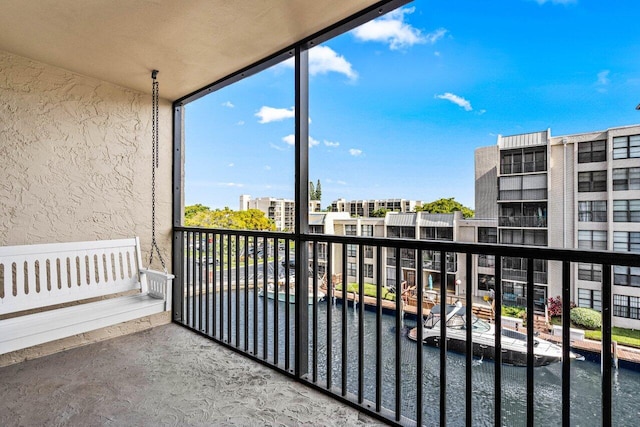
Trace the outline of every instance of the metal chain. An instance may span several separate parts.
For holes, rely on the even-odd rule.
[[[158,71],[154,70],[152,73],[153,84],[152,82],[152,181],[151,185],[152,189],[151,194],[152,192],[152,238],[150,255],[149,260],[149,266],[151,267],[153,260],[154,248],[157,253],[162,266],[166,274],[167,271],[164,260],[156,241],[155,228],[156,217],[155,212],[155,202],[156,198],[155,189],[155,171],[159,166],[159,84],[156,78]]]

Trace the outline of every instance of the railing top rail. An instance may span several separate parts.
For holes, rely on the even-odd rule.
[[[175,227],[175,231],[227,234],[234,235],[300,240],[312,242],[319,242],[349,244],[358,244],[402,249],[432,250],[473,254],[478,254],[564,261],[640,267],[640,254],[627,252],[575,249],[568,249],[544,247],[511,245],[487,243],[474,243],[443,241],[432,241],[412,239],[332,235],[324,234],[303,234],[297,235],[292,233],[265,231],[240,230],[188,227]]]

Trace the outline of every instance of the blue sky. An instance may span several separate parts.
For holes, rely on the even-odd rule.
[[[337,199],[403,198],[430,201],[443,197],[454,197],[466,206],[474,207],[474,149],[495,144],[497,134],[508,135],[551,129],[552,136],[600,130],[640,123],[640,112],[634,109],[640,102],[640,33],[637,21],[640,16],[640,2],[633,0],[420,0],[310,50],[310,180],[322,182],[322,207]],[[292,63],[283,63],[189,104],[186,111],[185,203],[238,209],[239,196],[293,198],[294,161],[293,128],[294,83]]]

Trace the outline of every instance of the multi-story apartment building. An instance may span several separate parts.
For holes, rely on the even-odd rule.
[[[253,199],[250,195],[240,195],[240,210],[257,209],[265,213],[267,217],[275,222],[277,230],[282,231],[286,231],[293,230],[295,226],[295,202],[289,199],[266,197],[257,198]],[[317,212],[321,210],[320,201],[312,200],[309,203],[309,212]]]
[[[415,211],[415,208],[422,205],[422,202],[418,200],[394,199],[384,199],[380,200],[376,199],[366,200],[357,200],[347,201],[342,198],[332,202],[331,207],[331,212],[348,212],[351,216],[358,217],[371,217],[374,211],[385,209],[391,212],[410,212]]]
[[[640,126],[625,126],[601,131],[552,137],[550,130],[505,137],[499,136],[497,145],[476,150],[476,216],[480,218],[498,218],[494,237],[498,243],[618,251],[640,252]],[[633,268],[614,266],[612,284],[614,326],[637,327],[636,319],[640,319],[640,270]],[[581,263],[572,267],[572,297],[577,305],[599,309],[601,305],[602,265]],[[561,266],[554,262],[536,262],[534,274],[536,305],[540,308],[549,296],[558,296],[561,292]],[[502,282],[505,299],[517,301],[525,295],[526,265],[521,258],[508,258],[503,260]],[[481,260],[489,266],[492,260]]]

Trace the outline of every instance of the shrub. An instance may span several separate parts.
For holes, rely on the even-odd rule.
[[[526,310],[524,307],[516,306],[502,306],[501,314],[504,316],[509,317],[518,318],[523,317],[523,314],[526,314]]]
[[[573,323],[578,326],[586,328],[591,330],[600,329],[602,324],[602,318],[601,313],[595,310],[588,308],[580,307],[576,307],[571,310],[570,314],[570,318]]]
[[[561,316],[562,314],[562,300],[560,296],[555,297],[557,298],[549,297],[548,299],[547,306],[550,317]],[[570,306],[572,310],[576,306],[574,302],[570,302]]]

